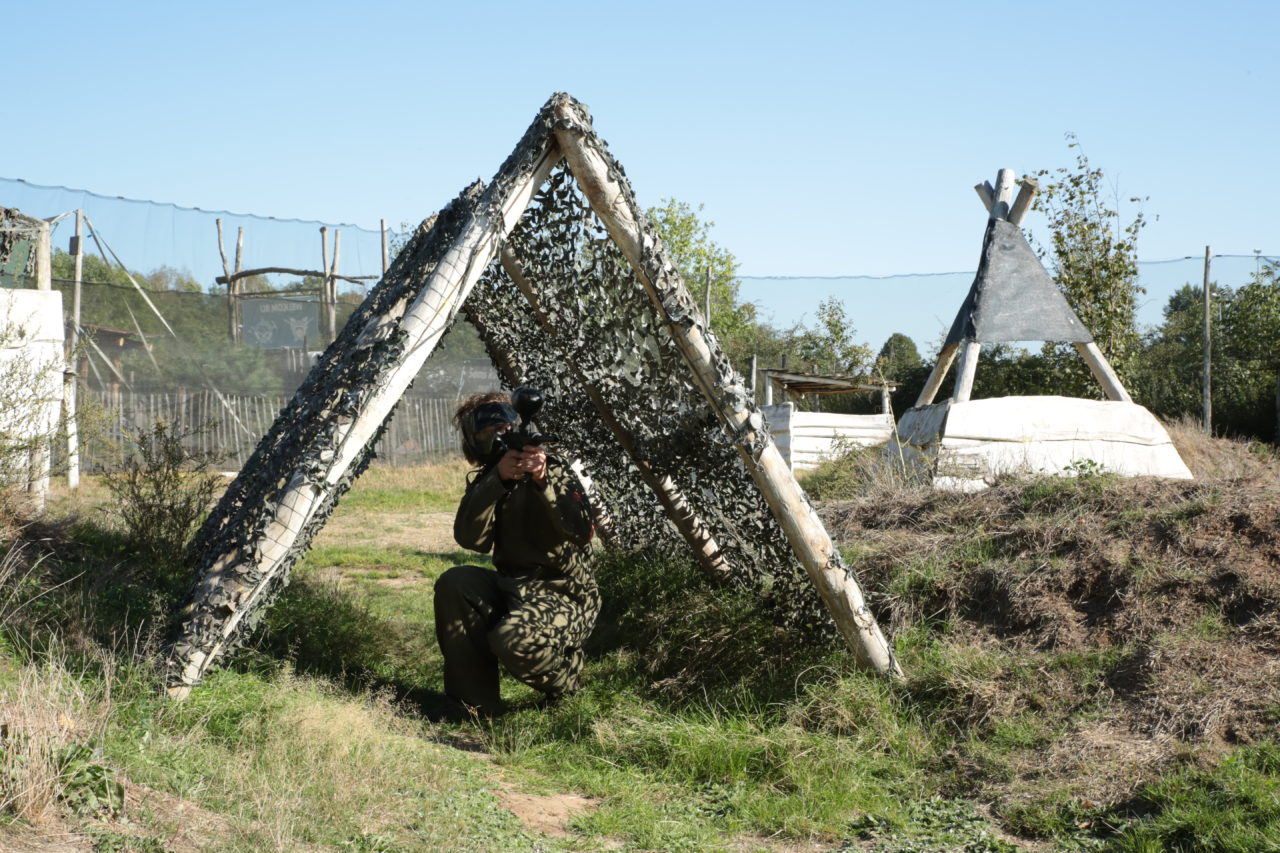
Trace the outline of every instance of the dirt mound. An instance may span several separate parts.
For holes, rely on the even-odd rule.
[[[1057,722],[1058,736],[1026,758],[1042,766],[1010,768],[1012,778],[1077,777],[1093,797],[1117,800],[1171,757],[1191,749],[1208,756],[1223,747],[1274,735],[1280,709],[1275,683],[1280,679],[1280,483],[1269,466],[1254,477],[1187,482],[1089,476],[1012,482],[973,496],[915,490],[826,504],[819,508],[829,529],[849,554],[887,630],[896,637],[925,630],[953,647],[961,645],[985,662],[971,671],[909,676],[922,697],[945,695],[940,714],[981,738],[992,731],[991,721],[1027,713]]]

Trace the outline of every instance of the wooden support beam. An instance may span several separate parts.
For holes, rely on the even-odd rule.
[[[328,246],[328,231],[327,226],[320,226],[319,231],[321,239],[322,256],[321,261],[322,279],[320,287],[321,309],[320,321],[322,342],[326,345],[336,339],[336,330],[329,321],[330,316],[327,305],[329,292],[328,279],[330,264]]]
[[[975,191],[988,211],[992,209],[994,202],[994,190],[989,181],[984,181],[974,186]]]
[[[238,329],[236,320],[235,301],[235,288],[225,248],[221,218],[216,218],[215,222],[221,263],[224,273],[224,279],[227,283],[228,313],[228,336],[231,341],[238,341]]]
[[[35,281],[36,289],[45,291],[52,290],[52,256],[51,235],[52,227],[49,221],[35,220],[36,236],[33,249],[35,259]]]
[[[1020,182],[1020,188],[1009,214],[1009,220],[1012,225],[1020,226],[1027,213],[1030,209],[1035,197],[1039,191],[1039,184],[1034,178],[1024,177]]]
[[[637,440],[616,418],[600,392],[580,374],[575,372],[575,379],[595,408],[601,420],[630,459],[648,488],[655,494],[669,519],[692,550],[706,576],[714,582],[722,584],[731,579],[733,571],[708,528],[697,515],[681,491],[669,476],[655,471],[650,462],[639,453]],[[500,256],[503,267],[529,304],[535,320],[547,335],[554,335],[554,326],[543,307],[536,291],[525,275],[519,261],[509,249],[503,247]]]
[[[988,210],[991,219],[1008,219],[1011,204],[1013,197],[1012,193],[1015,180],[1013,169],[1002,169],[998,171],[997,180],[993,193],[993,200]]]
[[[325,282],[329,317],[329,325],[335,339],[337,335],[337,314],[336,310],[337,298],[337,277],[340,260],[341,229],[335,229],[333,251],[331,262]]]
[[[866,603],[861,589],[842,564],[830,538],[783,458],[760,423],[752,423],[753,407],[736,410],[722,402],[719,373],[704,332],[697,323],[688,324],[670,316],[656,284],[674,274],[674,268],[659,240],[641,226],[642,214],[619,182],[622,173],[587,136],[578,115],[568,104],[561,104],[556,110],[555,134],[573,175],[598,216],[635,271],[660,317],[667,318],[669,332],[693,373],[694,381],[728,432],[734,436],[740,459],[757,485],[859,664],[882,673],[900,673],[897,662]]]
[[[324,278],[328,273],[328,268],[315,270],[279,267],[265,267],[261,268],[246,269],[235,273],[230,273],[214,278],[215,283],[225,285],[230,281],[237,282],[242,279],[265,274],[288,274],[306,277],[313,277]],[[357,283],[377,280],[379,276],[368,275],[358,276],[351,276],[334,274],[335,280]]]
[[[67,416],[67,473],[69,490],[77,490],[80,483],[80,457],[78,427],[78,408],[77,399],[80,382],[78,375],[77,365],[81,357],[79,339],[81,317],[84,249],[83,238],[84,218],[83,209],[76,209],[75,214],[73,285],[73,296],[67,346],[68,362],[64,395],[64,403]]]
[[[953,343],[944,347],[940,352],[937,360],[915,404],[916,408],[932,404],[957,354],[960,345]]]
[[[965,402],[970,399],[981,347],[979,342],[966,340],[960,345],[959,362],[957,366],[957,375],[951,399],[953,403]]]
[[[1203,428],[1206,435],[1212,435],[1212,343],[1211,315],[1212,297],[1211,264],[1212,255],[1210,246],[1205,246],[1202,286],[1202,392]],[[1276,429],[1280,429],[1279,422]]]
[[[243,268],[244,236],[244,227],[238,227],[234,259],[234,269],[233,276],[238,276]],[[234,314],[234,321],[237,332],[236,340],[241,341],[243,336],[239,333],[243,323],[242,307],[239,298],[239,287],[229,287],[229,297],[232,290],[236,290],[236,298],[232,299],[232,306]]]
[[[1123,386],[1118,377],[1103,354],[1094,342],[1082,343],[1078,342],[1072,344],[1089,367],[1095,378],[1101,385],[1108,399],[1114,401],[1133,402],[1131,397]]]
[[[785,386],[790,384],[805,385],[817,383],[834,386],[852,391],[878,391],[886,384],[892,387],[896,387],[896,383],[873,384],[856,381],[847,377],[796,373],[776,368],[771,368],[764,371],[769,377]],[[817,393],[812,391],[808,393]]]

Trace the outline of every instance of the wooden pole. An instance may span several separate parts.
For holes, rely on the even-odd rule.
[[[321,238],[322,250],[322,261],[320,267],[322,278],[320,297],[321,303],[321,324],[323,328],[319,331],[326,344],[336,338],[336,331],[328,319],[330,315],[327,308],[329,273],[328,231],[326,226],[321,226],[319,230]]]
[[[331,333],[331,340],[336,339],[337,333],[337,314],[336,310],[337,300],[337,277],[340,260],[340,246],[341,230],[335,228],[332,260],[327,279],[329,322]]]
[[[73,490],[78,489],[80,478],[80,456],[77,415],[78,411],[78,392],[79,332],[80,328],[83,272],[83,234],[84,218],[82,209],[76,209],[73,252],[74,260],[72,314],[68,340],[68,362],[64,394],[67,418],[68,487]]]
[[[959,359],[957,365],[957,374],[951,399],[953,403],[965,402],[970,400],[980,354],[981,346],[980,342],[967,340],[961,343],[959,347]]]
[[[1203,426],[1206,435],[1212,435],[1211,359],[1211,250],[1210,246],[1205,246],[1205,252],[1203,274],[1203,372],[1202,384]]]
[[[219,253],[223,270],[228,282],[227,287],[228,309],[228,334],[231,341],[235,342],[238,337],[235,306],[234,284],[231,278],[231,273],[225,249],[222,224],[222,219],[218,217],[215,221],[217,232]]]
[[[750,365],[750,390],[753,403],[757,401],[758,377],[758,355],[753,352]]]
[[[993,202],[989,210],[990,218],[1009,220],[1013,188],[1015,184],[1015,176],[1012,169],[999,169],[993,195]]]
[[[670,477],[655,471],[639,451],[638,443],[613,414],[602,394],[579,373],[575,372],[575,380],[593,405],[602,421],[634,465],[641,478],[658,499],[668,517],[694,553],[705,575],[714,582],[726,583],[734,573],[710,531],[697,515],[681,491]],[[526,277],[518,260],[509,249],[503,248],[500,255],[503,267],[529,303],[534,318],[546,335],[554,335],[554,325],[542,306],[536,291]]]
[[[984,182],[975,188],[987,209],[991,219],[1009,220],[1015,180],[1013,169],[999,169],[994,189]],[[956,380],[951,399],[954,404],[970,400],[981,348],[980,342],[967,340],[960,346]],[[1023,206],[1031,204],[1028,196]],[[942,377],[940,375],[937,380],[940,385]],[[931,375],[930,384],[935,379]],[[943,364],[940,357],[939,365]]]
[[[1017,196],[1009,213],[1009,222],[1020,227],[1025,216],[1030,209],[1035,197],[1038,193],[1039,189],[1038,181],[1030,177],[1025,177],[1020,182],[1020,188]]]
[[[238,279],[236,284],[228,283],[228,295],[232,302],[234,318],[234,341],[238,343],[243,340],[242,328],[242,310],[239,297],[239,286]],[[235,252],[234,270],[238,275],[243,269],[244,229],[242,225],[238,229]]]
[[[944,347],[940,352],[937,360],[915,404],[916,407],[929,406],[935,398],[959,350],[959,343],[953,343]]]
[[[52,258],[51,235],[52,227],[49,221],[40,220],[37,225],[35,248],[35,276],[37,289],[47,291],[52,289],[52,275],[51,262]]]
[[[984,181],[974,186],[975,191],[988,211],[992,209],[994,202],[994,190],[989,182]]]
[[[738,411],[722,404],[719,372],[703,331],[696,323],[688,326],[669,315],[657,286],[674,268],[659,240],[640,225],[642,215],[618,181],[621,171],[610,163],[601,150],[590,142],[573,107],[563,103],[556,108],[555,135],[576,180],[613,239],[632,266],[660,317],[667,318],[669,333],[692,370],[694,381],[728,432],[733,435],[740,459],[764,496],[795,553],[833,617],[835,623],[861,665],[882,673],[901,673],[896,660],[866,604],[860,587],[843,565],[831,539],[782,456],[759,423],[752,423],[754,409]]]
[[[1121,402],[1132,402],[1132,399],[1101,351],[1094,342],[1083,343],[1077,342],[1072,345],[1084,360],[1096,379],[1100,384],[1109,400]]]
[[[385,277],[389,264],[388,241],[388,233],[385,219],[380,219],[381,251],[381,259],[382,273]]]

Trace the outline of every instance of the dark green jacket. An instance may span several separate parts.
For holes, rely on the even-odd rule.
[[[520,578],[530,577],[550,581],[565,578],[593,588],[596,584],[586,562],[586,547],[593,536],[593,526],[582,486],[570,469],[555,457],[548,457],[547,485],[541,489],[528,479],[503,483],[494,465],[475,478],[468,486],[455,518],[454,534],[459,546],[482,553],[493,552],[493,561],[500,574]]]

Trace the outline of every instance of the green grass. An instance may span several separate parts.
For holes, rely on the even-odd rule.
[[[1191,767],[1180,768],[1140,792],[1139,805],[1150,810],[1149,816],[1124,828],[1114,845],[1114,849],[1134,853],[1163,850],[1176,851],[1220,851],[1224,853],[1251,853],[1280,849],[1280,743],[1270,742],[1237,749],[1223,761],[1209,768]]]
[[[552,707],[535,707],[536,693],[508,679],[502,685],[513,711],[487,725],[429,724],[419,714],[418,698],[440,688],[441,663],[432,625],[432,581],[451,564],[488,562],[469,552],[331,542],[310,552],[248,648],[179,704],[162,699],[152,656],[171,590],[152,569],[132,565],[117,533],[84,522],[51,579],[73,580],[30,606],[23,619],[107,651],[74,662],[79,679],[112,697],[109,721],[90,746],[101,750],[99,761],[127,781],[191,803],[206,819],[206,849],[411,850],[674,850],[767,849],[767,838],[843,850],[1008,852],[1011,832],[1060,850],[1265,850],[1280,847],[1280,746],[1263,743],[1174,768],[1121,804],[1098,806],[1085,801],[1068,781],[1037,782],[1046,752],[1098,718],[1111,699],[1107,679],[1129,664],[1129,647],[1020,650],[979,642],[942,609],[958,571],[987,578],[994,591],[1014,587],[1032,570],[1011,560],[996,535],[977,526],[951,546],[908,553],[887,578],[886,595],[907,621],[893,642],[908,677],[897,683],[860,673],[833,634],[795,635],[744,590],[709,588],[692,564],[651,554],[604,554],[598,566],[606,607],[592,641],[583,690]],[[494,797],[499,775],[510,786],[532,793],[578,792],[599,802],[570,821],[573,838],[556,841],[525,829]],[[426,475],[382,472],[350,493],[337,510],[351,520],[409,507],[453,507],[458,483],[424,496]],[[178,828],[173,812],[151,804],[124,824],[91,821],[93,843],[102,849],[160,849]],[[1082,512],[1103,488],[1087,476],[1032,483],[1021,498],[1030,516]],[[41,652],[15,626],[0,630],[0,684],[40,662]],[[1219,614],[1209,611],[1185,630],[1204,640],[1225,640],[1230,630]],[[1011,785],[1022,793],[993,802],[986,786]],[[874,547],[849,543],[850,558],[877,558]],[[490,765],[456,746],[478,745],[493,757]],[[1033,570],[1058,571],[1050,560]]]

